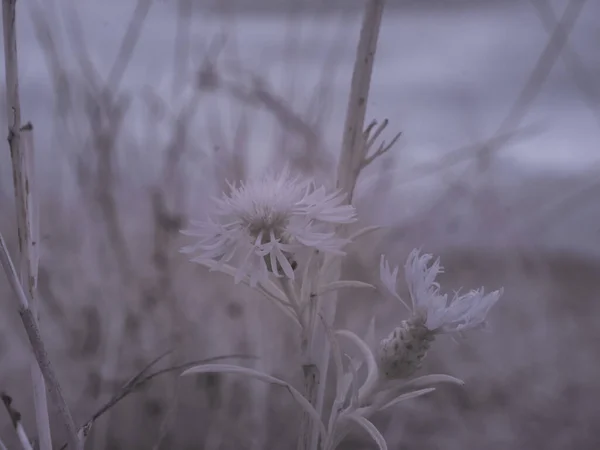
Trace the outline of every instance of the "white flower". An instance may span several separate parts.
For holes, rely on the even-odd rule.
[[[289,170],[285,169],[278,174],[271,174],[259,179],[244,183],[238,187],[231,185],[231,194],[215,199],[216,207],[213,217],[203,222],[192,222],[193,228],[182,233],[200,238],[199,242],[181,250],[186,253],[199,252],[199,256],[191,261],[206,263],[227,263],[237,256],[242,257],[237,264],[236,283],[249,275],[251,285],[268,278],[269,273],[294,279],[294,253],[303,248],[313,248],[325,252],[344,254],[342,248],[349,241],[335,235],[334,224],[347,224],[356,221],[355,210],[352,206],[343,204],[345,195],[338,191],[327,194],[323,187],[316,188],[312,181],[291,176]]]
[[[483,288],[459,296],[457,292],[450,301],[447,294],[440,294],[440,286],[435,280],[438,274],[444,271],[438,258],[429,266],[433,256],[429,254],[420,255],[420,250],[413,250],[409,256],[405,266],[405,275],[411,298],[411,304],[412,320],[422,323],[429,330],[436,333],[445,333],[456,332],[474,328],[484,325],[487,313],[498,300],[503,293],[502,289],[486,294]],[[396,291],[397,267],[392,271],[382,254],[380,265],[381,279],[385,286],[396,298],[401,299]]]

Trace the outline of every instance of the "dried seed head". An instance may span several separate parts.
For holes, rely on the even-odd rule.
[[[426,328],[423,322],[418,320],[403,321],[399,327],[395,328],[389,336],[381,341],[378,352],[378,362],[381,376],[388,379],[400,379],[407,378],[414,374],[421,366],[422,361],[426,355],[429,348],[435,337],[435,334]]]

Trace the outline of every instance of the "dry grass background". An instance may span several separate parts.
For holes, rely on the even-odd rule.
[[[59,44],[40,3],[33,3],[33,18],[53,85],[53,114],[35,136],[40,146],[54,153],[43,156],[40,198],[42,242],[39,282],[43,334],[79,425],[110,399],[123,383],[168,349],[173,351],[160,362],[162,368],[219,355],[254,355],[245,363],[298,383],[302,375],[287,369],[296,366],[293,339],[283,319],[245,286],[232,287],[228,278],[188,263],[178,251],[183,241],[178,231],[190,217],[201,217],[209,197],[226,187],[223,180],[242,180],[256,172],[261,158],[273,165],[286,161],[327,183],[336,155],[321,138],[327,122],[328,87],[325,75],[306,104],[287,98],[236,65],[235,44],[222,50],[216,37],[189,78],[173,81],[185,87],[177,100],[162,97],[155,88],[137,96],[119,88],[151,1],[139,0],[117,58],[104,82],[85,47],[74,45],[78,70],[69,70],[64,62],[71,50]],[[376,420],[394,449],[599,449],[600,343],[600,260],[582,253],[528,245],[528,235],[513,230],[526,221],[532,203],[495,203],[504,193],[486,190],[485,186],[455,183],[423,199],[410,216],[401,211],[418,187],[408,182],[398,193],[390,159],[371,170],[357,201],[360,216],[371,225],[384,223],[390,227],[354,244],[344,269],[349,276],[377,284],[378,256],[383,252],[400,262],[414,246],[439,253],[446,268],[442,281],[453,287],[506,287],[505,296],[492,313],[493,332],[476,334],[458,343],[441,339],[423,370],[454,374],[467,382],[465,389],[443,388],[437,394],[407,403]],[[300,414],[284,392],[233,377],[213,375],[181,380],[176,372],[163,374],[123,400],[95,422],[86,449],[280,449],[293,447]],[[3,277],[0,282],[0,389],[12,395],[29,431],[34,431],[28,364],[28,345]],[[342,300],[337,324],[361,332],[375,313],[380,338],[387,334],[403,314],[392,302],[350,294]],[[17,242],[7,151],[0,158],[0,228],[9,242]],[[187,2],[181,0],[174,72],[188,64],[191,34],[185,20]],[[257,120],[270,121],[275,132],[263,140],[278,152],[269,160],[248,145]],[[598,190],[578,188],[538,222],[552,219],[552,211]],[[13,449],[16,444],[7,415],[0,414],[0,436]],[[532,198],[533,205],[556,200],[551,189],[543,189]],[[455,238],[451,232],[474,225],[477,239]],[[83,32],[72,15],[67,26],[73,39]],[[465,151],[464,160],[487,154],[481,146]],[[369,448],[359,435],[342,448]],[[59,424],[54,424],[56,443],[65,442]],[[589,245],[591,255],[600,247],[600,237]]]

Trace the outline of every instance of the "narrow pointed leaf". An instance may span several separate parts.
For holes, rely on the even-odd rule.
[[[270,301],[288,317],[292,319],[296,324],[301,325],[286,297],[284,293],[271,281],[266,282],[258,282],[256,288],[266,299]],[[197,263],[211,269],[218,270],[233,277],[236,277],[236,268],[224,263],[217,265],[216,263],[207,261],[197,261]],[[250,287],[250,279],[248,276],[244,276],[240,281]]]
[[[205,373],[228,373],[244,375],[265,382],[281,386],[287,389],[295,400],[303,409],[306,413],[310,415],[318,426],[324,440],[327,438],[327,432],[319,414],[305,397],[296,389],[288,383],[265,373],[251,369],[227,364],[209,364],[192,367],[183,372],[182,376]]]
[[[218,270],[235,278],[237,270],[231,265],[224,263],[218,263],[211,261],[198,260],[197,263],[213,270]],[[265,282],[262,281],[258,283],[258,287],[267,292],[286,304],[286,297],[282,290],[274,283],[269,280]],[[241,281],[250,287],[250,276],[244,276]]]
[[[462,380],[449,375],[439,374],[432,374],[419,377],[408,381],[402,380],[395,380],[387,383],[382,391],[385,392],[389,399],[404,394],[421,389],[430,388],[437,384],[446,383],[462,386],[465,384]]]
[[[419,389],[429,387],[436,384],[445,383],[455,384],[463,387],[466,383],[462,380],[452,376],[444,374],[431,374],[429,375],[425,375],[405,382],[404,386],[408,389]]]
[[[380,450],[386,450],[388,449],[387,445],[383,436],[377,429],[374,424],[367,419],[359,415],[355,414],[351,414],[345,417],[358,425],[366,431],[372,438],[378,446]]]
[[[370,346],[375,346],[377,343],[375,335],[375,316],[373,316],[370,321],[365,334],[364,341]]]
[[[343,362],[343,358],[339,343],[333,329],[329,325],[321,314],[319,314],[322,323],[329,341],[336,369],[336,398],[340,396],[344,375]]]
[[[318,290],[318,294],[321,295],[338,289],[345,288],[366,288],[376,290],[375,286],[368,283],[363,282],[354,280],[343,280],[339,281],[335,281],[322,286]]]
[[[378,376],[378,369],[374,354],[373,353],[365,341],[361,339],[358,335],[348,330],[339,330],[335,333],[340,336],[343,336],[352,341],[358,348],[360,350],[367,365],[367,378],[363,386],[369,386],[375,382]]]
[[[329,418],[328,428],[328,433],[331,433],[336,421],[340,410],[343,406],[345,395],[345,389],[344,382],[345,382],[343,362],[343,358],[339,343],[332,328],[328,324],[323,316],[319,314],[329,342],[336,369],[336,395]]]
[[[351,406],[357,408],[358,408],[359,398],[358,375],[357,369],[350,360],[349,368],[351,375],[350,383],[351,393]]]
[[[312,264],[314,257],[316,251],[312,251],[310,254],[303,271],[302,280],[300,291],[300,304],[302,309],[307,305],[309,300],[312,287],[312,277],[310,276],[311,272]]]
[[[378,409],[378,411],[381,411],[395,405],[395,404],[427,394],[431,392],[435,391],[435,388],[427,388],[403,394],[400,395],[384,404],[383,406]]]
[[[349,240],[353,241],[357,239],[362,236],[377,230],[382,229],[382,227],[380,226],[367,226],[350,235]]]

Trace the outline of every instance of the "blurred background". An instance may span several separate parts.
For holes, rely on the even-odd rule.
[[[241,181],[284,163],[330,186],[338,155],[364,0],[103,0],[30,0],[18,3],[18,50],[23,121],[33,122],[41,235],[39,285],[42,331],[79,425],[85,423],[125,382],[166,351],[156,370],[207,358],[232,355],[227,361],[246,364],[296,383],[301,381],[295,338],[284,319],[251,290],[189,262],[177,250],[188,241],[178,233],[191,218],[204,218],[212,195],[220,195],[230,181]],[[422,371],[448,373],[466,380],[465,388],[445,387],[428,396],[404,403],[375,419],[393,449],[600,449],[598,398],[600,394],[600,67],[600,2],[581,0],[390,0],[384,13],[366,120],[391,121],[382,138],[403,134],[395,148],[361,175],[356,200],[361,225],[381,225],[385,228],[354,243],[344,266],[345,275],[377,285],[379,256],[384,252],[394,265],[401,265],[414,247],[440,255],[446,270],[441,280],[447,290],[506,287],[504,299],[491,311],[489,332],[474,332],[464,340],[438,339]],[[274,449],[295,446],[299,411],[284,391],[231,376],[177,377],[180,370],[160,374],[95,421],[86,449]],[[26,338],[4,276],[0,278],[0,390],[11,394],[31,437],[35,432]],[[335,325],[363,333],[373,316],[381,339],[401,321],[404,311],[381,291],[376,294],[345,293]],[[10,155],[6,143],[0,155],[0,229],[16,255],[16,226]],[[17,444],[7,413],[0,412],[0,437],[13,449]],[[373,448],[359,433],[341,446],[350,449]],[[58,420],[53,428],[57,446],[65,441]],[[2,123],[6,124],[4,91]]]

